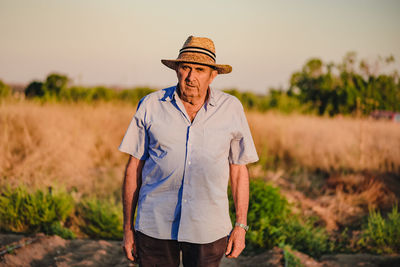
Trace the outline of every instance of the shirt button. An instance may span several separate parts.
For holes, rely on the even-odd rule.
[[[189,160],[188,164],[191,165],[191,162]]]
[[[187,200],[186,199],[183,200],[186,204]]]

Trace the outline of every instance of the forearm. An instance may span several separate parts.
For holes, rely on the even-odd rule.
[[[139,192],[141,185],[141,173],[144,162],[137,159],[133,157],[130,157],[126,167],[124,181],[123,180],[122,199],[123,199],[124,231],[128,231],[133,230],[133,223],[134,215],[138,200]]]
[[[249,180],[248,171],[246,165],[237,165],[231,164],[230,167],[231,187],[233,199],[235,205],[236,215],[236,222],[241,223],[247,225],[247,216],[249,200]]]

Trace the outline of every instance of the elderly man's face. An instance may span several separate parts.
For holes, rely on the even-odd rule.
[[[197,64],[185,63],[180,63],[177,69],[177,75],[180,87],[181,93],[183,95],[186,97],[195,98],[199,97],[199,98],[203,97],[207,94],[207,90],[209,86],[213,80],[217,75],[217,71],[207,66]]]

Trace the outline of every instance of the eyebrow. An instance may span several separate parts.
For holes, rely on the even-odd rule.
[[[200,70],[205,70],[206,67],[210,67],[212,70],[216,70],[217,69],[213,67],[208,65],[202,64],[194,64],[194,66],[190,66],[190,65],[185,63],[181,63],[180,66],[181,67],[189,67],[193,69]]]

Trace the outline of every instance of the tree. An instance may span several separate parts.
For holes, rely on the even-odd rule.
[[[25,90],[25,93],[26,97],[30,98],[37,97],[42,97],[45,95],[45,91],[43,87],[43,83],[38,81],[34,81],[30,83]]]
[[[44,85],[44,91],[53,96],[58,96],[60,92],[62,89],[67,87],[68,83],[69,80],[67,76],[55,73],[52,73],[47,77],[45,82]]]
[[[288,95],[297,97],[304,104],[310,104],[320,115],[325,114],[333,115],[338,114],[347,114],[357,112],[368,114],[374,110],[379,109],[395,111],[400,111],[400,84],[398,75],[396,71],[391,74],[379,74],[379,69],[382,64],[388,65],[394,62],[394,57],[390,56],[384,60],[380,58],[372,64],[362,59],[357,70],[357,57],[355,52],[349,52],[343,59],[342,63],[336,65],[332,63],[326,64],[317,58],[309,59],[300,71],[293,73],[291,77]]]

